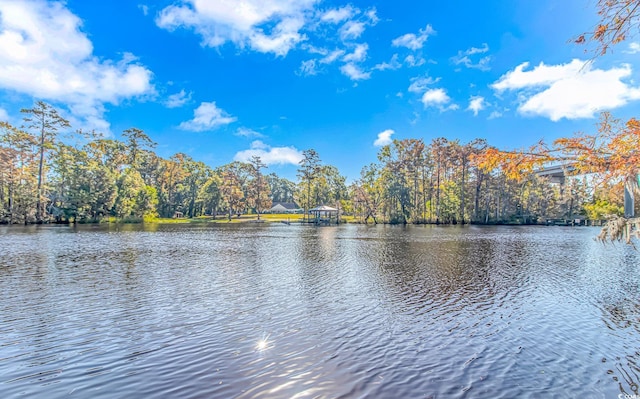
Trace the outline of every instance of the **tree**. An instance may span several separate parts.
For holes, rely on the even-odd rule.
[[[127,218],[132,217],[136,219],[141,219],[147,217],[155,217],[158,202],[156,189],[144,184],[144,180],[138,171],[129,166],[118,179],[118,195],[115,202],[114,209],[115,215],[120,218]]]
[[[572,165],[573,175],[588,174],[593,176],[595,187],[612,184],[616,186],[633,186],[635,191],[639,191],[637,177],[640,173],[640,121],[633,118],[623,123],[606,112],[601,114],[597,132],[593,134],[575,133],[572,137],[556,139],[549,147],[543,141],[526,150],[514,151],[502,151],[495,148],[488,148],[477,157],[478,164],[488,171],[500,168],[510,180],[525,181],[534,170],[550,162]],[[640,237],[640,219],[635,218],[623,223],[618,221],[605,227],[601,238],[611,240],[625,238],[628,243],[632,236]],[[614,226],[624,226],[620,229]]]
[[[406,223],[412,219],[412,212],[414,209],[414,202],[415,198],[414,193],[418,192],[416,185],[418,178],[419,167],[416,166],[422,161],[422,152],[424,148],[424,143],[420,140],[405,139],[407,140],[394,140],[392,144],[382,147],[378,155],[378,159],[383,163],[382,175],[385,182],[385,194],[388,212],[390,215],[392,223]]]
[[[266,176],[266,180],[269,186],[271,197],[272,202],[294,202],[294,195],[296,191],[296,187],[295,183],[285,178],[278,177],[274,172]]]
[[[149,136],[145,134],[143,130],[133,127],[123,131],[123,136],[128,140],[126,141],[129,151],[129,155],[128,160],[130,165],[136,168],[139,168],[140,157],[140,153],[146,149],[156,148],[156,143],[151,140]]]
[[[596,43],[595,56],[604,55],[614,46],[636,35],[640,30],[640,0],[598,0],[596,5],[600,19],[594,30],[579,35],[574,41],[579,44]]]
[[[346,178],[340,174],[339,169],[332,165],[327,165],[321,168],[323,177],[326,181],[328,190],[328,197],[327,202],[336,204],[336,208],[341,209],[341,201],[348,200],[348,191],[346,185]]]
[[[249,184],[249,204],[254,207],[258,216],[258,220],[260,220],[260,211],[266,208],[270,208],[270,199],[269,186],[265,180],[260,170],[267,167],[267,165],[263,163],[259,156],[253,156],[249,162],[250,168],[250,173],[252,177],[252,180]]]
[[[242,167],[239,162],[234,162],[223,167],[221,173],[222,183],[220,187],[221,197],[226,203],[228,214],[228,220],[231,221],[233,213],[237,213],[239,216],[245,201],[245,195],[243,189]]]
[[[203,163],[195,161],[189,157],[185,156],[183,166],[186,173],[182,182],[182,196],[187,215],[192,218],[200,214],[196,207],[199,190],[207,181],[211,175],[212,170]]]
[[[184,194],[184,188],[183,183],[187,176],[188,172],[185,165],[191,158],[183,153],[176,153],[167,160],[161,160],[159,163],[159,169],[156,173],[156,185],[158,193],[159,205],[159,212],[162,217],[173,217],[177,211],[183,211],[182,206]]]
[[[304,219],[307,217],[311,202],[311,198],[312,182],[316,179],[321,167],[320,164],[320,158],[316,151],[312,149],[303,151],[303,158],[299,163],[300,167],[299,167],[297,175],[301,182],[301,183],[306,184],[306,196],[303,196],[304,212]]]
[[[58,142],[52,160],[53,171],[52,182],[52,195],[50,209],[59,222],[63,217],[67,220],[82,221],[90,220],[97,221],[103,217],[110,214],[113,208],[117,193],[116,178],[117,174],[107,165],[102,163],[102,158],[91,145],[86,145],[81,150]]]
[[[600,20],[593,31],[587,32],[579,35],[575,42],[579,44],[596,43],[595,57],[606,54],[611,47],[637,35],[640,31],[640,0],[598,0],[597,7]],[[623,218],[614,218],[609,224],[604,227],[600,236],[601,240],[620,240],[625,238],[628,244],[633,236],[640,238],[640,218],[627,220]],[[616,140],[626,151],[626,156],[629,157],[629,147],[638,148],[638,137],[639,123],[637,119],[633,118],[626,123],[626,130],[622,135],[622,140]],[[636,185],[635,179],[638,175],[636,170],[634,176],[627,171],[626,176],[623,180],[628,189],[637,191],[640,186],[640,177]],[[608,126],[604,126],[605,131],[609,130]],[[617,164],[614,159],[613,164]],[[623,142],[628,139],[627,143]]]
[[[0,122],[0,221],[5,221],[10,224],[18,221],[18,217],[23,218],[24,224],[28,222],[35,196],[35,154],[31,149],[37,142],[33,136],[5,122]]]
[[[373,163],[362,168],[360,180],[353,184],[351,189],[352,195],[352,199],[355,208],[361,212],[362,216],[362,220],[365,224],[368,223],[369,218],[373,218],[374,224],[378,224],[377,216],[383,200],[383,191],[378,164]]]
[[[39,157],[38,176],[36,200],[36,222],[41,223],[43,219],[44,208],[42,203],[45,168],[45,156],[47,151],[52,149],[58,134],[58,130],[64,128],[70,128],[69,122],[60,115],[57,110],[48,104],[38,100],[32,109],[22,109],[21,112],[29,115],[23,119],[28,125],[27,127],[37,132],[38,140]]]
[[[119,141],[110,139],[96,139],[86,144],[85,149],[91,158],[114,173],[120,172],[127,163],[126,148],[125,144]]]
[[[212,175],[199,190],[198,197],[198,201],[202,203],[203,212],[206,216],[207,212],[212,215],[213,219],[215,219],[221,200],[221,188],[222,181],[220,177],[217,173],[212,173]]]
[[[431,148],[432,155],[431,155],[435,162],[436,179],[435,184],[435,202],[436,200],[435,208],[436,224],[440,223],[441,219],[441,200],[442,184],[446,177],[447,162],[450,158],[448,151],[448,140],[445,138],[437,138],[432,141]]]
[[[158,215],[156,210],[158,203],[157,191],[154,187],[147,185],[143,185],[142,189],[139,190],[137,196],[134,209],[134,215],[139,218],[156,218]]]

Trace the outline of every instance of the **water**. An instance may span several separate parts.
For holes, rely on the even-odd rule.
[[[598,229],[550,227],[430,227],[249,225],[154,225],[150,226],[6,227],[0,229],[0,397],[70,398],[363,398],[515,398],[544,397],[617,398],[620,393],[637,394],[640,377],[640,253],[625,245],[604,245],[593,241]]]

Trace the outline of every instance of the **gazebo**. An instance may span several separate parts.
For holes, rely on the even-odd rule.
[[[335,220],[335,223],[339,223],[339,210],[335,208],[324,205],[318,206],[309,210],[309,213],[314,215],[314,219],[316,224],[323,223],[330,223]]]

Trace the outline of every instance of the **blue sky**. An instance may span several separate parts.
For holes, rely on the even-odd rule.
[[[401,0],[390,2],[295,0],[226,0],[94,1],[0,0],[0,118],[20,126],[20,108],[29,106],[38,98],[57,106],[76,128],[93,129],[116,139],[127,127],[139,127],[158,143],[157,153],[165,157],[181,151],[214,166],[260,154],[274,172],[295,179],[296,163],[305,149],[314,148],[325,163],[336,165],[350,180],[358,177],[361,167],[375,161],[379,147],[392,139],[445,137],[465,142],[480,137],[501,148],[516,148],[582,131],[593,131],[599,111],[609,110],[622,119],[636,115],[640,99],[640,43],[632,39],[614,48],[613,53],[584,65],[591,56],[569,40],[597,23],[594,1],[560,0],[505,0],[432,2]]]

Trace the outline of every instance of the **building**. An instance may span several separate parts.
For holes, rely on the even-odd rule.
[[[269,210],[266,211],[266,213],[273,213],[277,214],[284,213],[302,213],[303,209],[299,208],[298,205],[292,202],[274,202]]]
[[[323,223],[334,223],[339,224],[339,209],[335,208],[324,205],[309,209],[309,213],[313,215],[313,220],[316,224]]]

